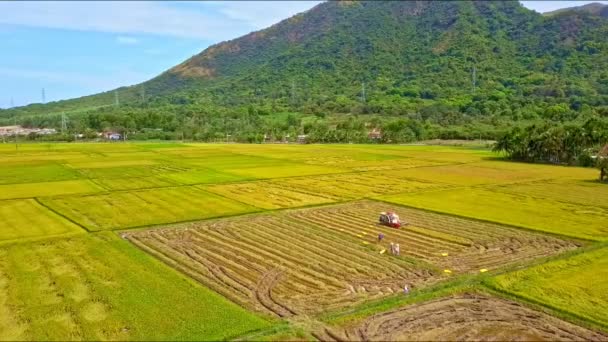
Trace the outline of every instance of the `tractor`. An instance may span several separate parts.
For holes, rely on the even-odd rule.
[[[400,228],[401,226],[401,222],[398,215],[396,213],[392,212],[381,212],[379,218],[379,223],[383,225],[395,228]]]

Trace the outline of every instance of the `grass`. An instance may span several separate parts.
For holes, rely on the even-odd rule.
[[[10,240],[24,238],[29,238],[50,235],[55,235],[84,232],[81,228],[49,210],[33,199],[21,199],[19,200],[8,200],[0,201],[0,240]]]
[[[400,204],[457,215],[523,227],[577,238],[600,241],[608,240],[608,211],[604,209],[565,203],[552,200],[510,194],[478,188],[474,189],[464,189],[446,190],[412,194],[405,194],[385,197],[384,200]]]
[[[80,237],[0,247],[0,340],[221,340],[250,331],[267,327],[268,323],[202,286],[186,279],[175,271],[151,258],[112,234],[97,234]]]
[[[107,193],[87,196],[68,196],[42,199],[46,205],[84,226],[91,231],[118,229],[208,218],[220,216],[239,214],[254,211],[253,207],[218,196],[194,187],[176,187],[168,188]]]
[[[557,260],[522,270],[498,276],[486,281],[491,287],[574,315],[595,322],[608,330],[608,248],[602,248],[563,259]]]

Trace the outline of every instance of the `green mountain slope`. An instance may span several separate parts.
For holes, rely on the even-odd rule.
[[[115,92],[108,92],[77,99],[0,111],[0,118],[55,113],[62,111],[120,115],[136,110],[145,111],[161,108],[166,112],[177,111],[176,106],[204,105],[220,108],[250,108],[263,113],[286,111],[309,113],[375,113],[383,115],[415,114],[420,120],[432,119],[445,125],[458,124],[474,118],[499,117],[509,121],[543,116],[559,120],[573,119],[582,111],[594,111],[608,103],[608,21],[595,11],[566,11],[545,16],[525,8],[516,1],[341,1],[323,3],[308,11],[283,21],[269,28],[226,42],[215,45],[143,84],[117,89],[122,107],[113,107]],[[141,91],[146,93],[146,106],[141,103]],[[137,128],[154,126],[136,123]]]

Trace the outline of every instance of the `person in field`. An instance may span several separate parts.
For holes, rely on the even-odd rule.
[[[397,243],[394,247],[395,252],[394,254],[398,256],[400,255],[400,245],[398,244]]]
[[[409,294],[410,290],[408,285],[406,285],[408,284],[404,285],[404,294],[407,295]]]
[[[390,251],[393,256],[395,253],[395,246],[393,242],[391,242],[390,245]]]
[[[384,236],[384,235],[383,233],[379,233],[378,236],[378,242],[381,242],[383,240]]]

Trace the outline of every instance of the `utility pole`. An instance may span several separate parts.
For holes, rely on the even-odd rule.
[[[119,106],[119,95],[117,90],[115,90],[115,106]]]
[[[67,125],[65,113],[62,113],[61,118],[61,130],[62,134],[65,134],[65,132],[67,129]]]
[[[472,88],[474,94],[476,90],[476,66],[474,65],[472,69]]]
[[[366,95],[365,82],[362,82],[362,86],[361,97],[363,103],[366,103]]]
[[[15,113],[13,118],[15,129],[14,133],[15,137],[15,146],[17,152],[18,150],[18,134],[16,126],[17,126],[17,114]]]
[[[291,97],[292,105],[295,105],[295,91],[296,87],[295,82],[296,81],[292,80],[291,93]]]
[[[145,103],[145,87],[142,83],[141,94],[142,103]]]
[[[45,88],[42,88],[41,94],[42,100],[42,104],[45,104],[46,103],[45,92]]]

